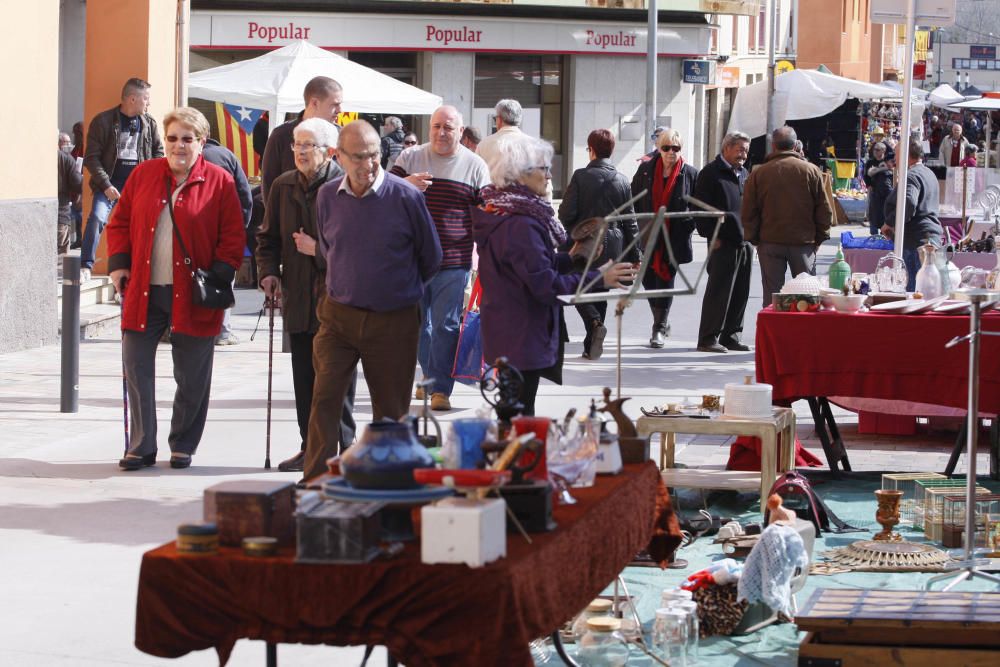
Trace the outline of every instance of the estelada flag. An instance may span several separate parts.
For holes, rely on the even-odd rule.
[[[248,178],[260,176],[257,157],[253,149],[253,133],[254,127],[265,111],[216,102],[216,110],[219,132],[219,142],[234,153],[241,165]]]

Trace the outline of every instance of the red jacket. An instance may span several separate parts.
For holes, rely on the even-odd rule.
[[[132,270],[126,290],[121,329],[144,331],[146,326],[153,236],[160,213],[167,206],[168,186],[171,193],[177,185],[165,157],[141,162],[130,175],[106,229],[110,271],[125,268]],[[231,281],[242,261],[245,239],[242,214],[232,175],[199,157],[174,205],[175,223],[196,268],[211,269],[224,280]],[[183,256],[175,235],[173,245],[174,273],[174,294],[172,310],[172,331],[193,336],[214,336],[220,333],[223,311],[194,306],[191,301],[192,274],[183,262]]]

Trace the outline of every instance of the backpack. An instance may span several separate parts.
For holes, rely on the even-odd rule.
[[[814,492],[808,479],[797,472],[791,471],[778,478],[772,486],[768,495],[776,494],[782,497],[784,506],[794,510],[799,517],[811,521],[815,528],[817,536],[821,535],[822,530],[839,533],[850,532],[858,532],[862,529],[851,526],[837,517],[823,502],[821,498]],[[764,526],[768,524],[770,510],[764,509]],[[786,504],[785,500],[798,501]],[[835,526],[835,530],[830,529],[831,524]]]

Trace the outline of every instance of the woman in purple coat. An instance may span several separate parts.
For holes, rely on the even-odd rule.
[[[589,282],[603,272],[603,287],[618,288],[636,276],[635,267],[630,263],[607,264],[585,276],[574,272],[569,255],[555,251],[566,239],[566,233],[545,196],[551,173],[552,146],[546,142],[524,135],[509,140],[489,165],[493,184],[481,190],[483,205],[473,210],[473,234],[479,251],[479,277],[483,292],[480,308],[484,354],[489,362],[503,355],[524,375],[525,385],[521,398],[524,415],[532,415],[540,378],[561,384],[564,333],[560,295],[573,294],[581,280]]]

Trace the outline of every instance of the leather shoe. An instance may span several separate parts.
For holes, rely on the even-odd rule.
[[[417,387],[414,394],[414,398],[419,401],[423,401],[425,397],[425,391],[423,387]]]
[[[597,360],[603,355],[603,345],[607,332],[607,328],[601,323],[595,320],[591,333],[591,338],[589,347],[587,351],[589,360]]]
[[[751,348],[747,345],[735,340],[728,341],[720,341],[720,344],[730,351],[736,351],[743,352],[750,351]]]
[[[155,465],[156,461],[156,452],[141,456],[130,454],[126,454],[119,462],[119,467],[126,471],[133,471],[141,469],[143,467],[149,467]]]
[[[702,352],[723,353],[727,353],[727,348],[717,342],[702,344],[697,347],[697,351]]]
[[[431,396],[430,406],[433,411],[447,411],[452,409],[450,402],[449,397],[443,393],[439,392],[435,392]]]
[[[656,349],[663,348],[665,344],[665,338],[669,336],[670,332],[670,325],[668,324],[661,328],[654,326],[649,343],[649,347]]]
[[[174,453],[171,455],[170,464],[171,468],[178,469],[182,469],[190,467],[192,460],[191,455],[180,453]]]
[[[293,456],[283,461],[278,464],[278,470],[284,472],[300,472],[304,471],[305,451],[300,451]]]

